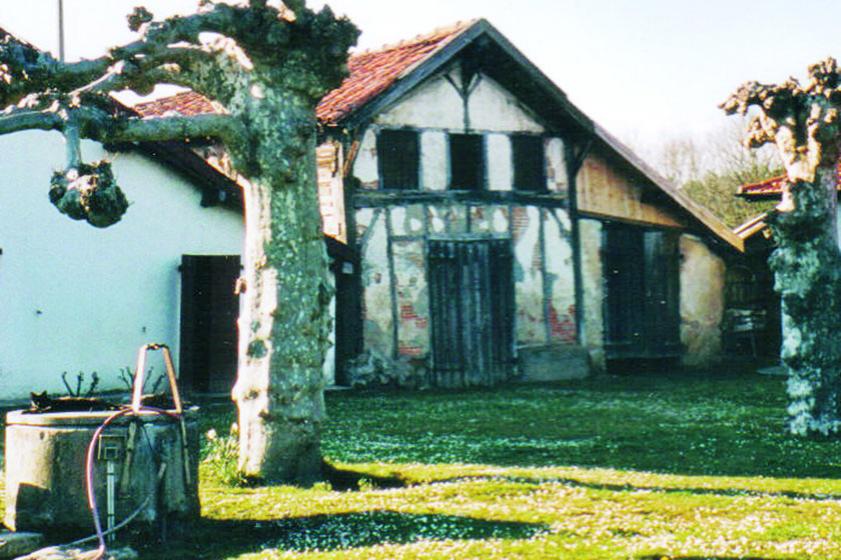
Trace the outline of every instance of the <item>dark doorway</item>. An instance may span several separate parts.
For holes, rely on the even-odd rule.
[[[180,370],[182,383],[188,390],[201,393],[215,393],[230,392],[235,380],[237,365],[237,319],[239,312],[239,301],[234,289],[241,268],[239,256],[209,256],[183,255],[181,267],[182,292],[181,297],[181,319]]]
[[[363,330],[361,300],[361,273],[357,253],[346,244],[329,236],[325,236],[327,251],[331,261],[330,267],[335,280],[335,319],[334,323],[335,335],[335,385],[350,385],[350,379],[347,370],[347,362],[357,356],[363,351]]]
[[[679,356],[681,352],[679,329],[679,277],[678,232],[650,230],[628,225],[609,223],[604,225],[603,236],[605,288],[605,350],[607,359],[646,358],[661,358]]]
[[[432,375],[429,382],[438,387],[461,387],[475,385],[491,385],[508,377],[511,373],[514,357],[513,319],[514,313],[514,299],[511,243],[509,239],[468,238],[464,239],[430,240],[428,244],[428,265],[431,330]]]

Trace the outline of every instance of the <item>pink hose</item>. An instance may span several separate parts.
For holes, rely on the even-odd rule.
[[[85,474],[86,491],[89,505],[92,513],[96,535],[99,545],[95,560],[102,559],[106,552],[106,546],[97,505],[94,486],[94,456],[99,437],[112,422],[125,415],[146,412],[167,416],[176,420],[180,419],[181,415],[153,407],[141,406],[138,411],[131,408],[123,408],[108,416],[102,424],[95,430],[91,441],[87,448]]]

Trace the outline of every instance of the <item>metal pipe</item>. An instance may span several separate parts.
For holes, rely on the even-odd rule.
[[[59,59],[61,62],[65,62],[65,50],[64,45],[65,41],[64,32],[64,21],[63,0],[58,0],[58,15],[59,37]]]
[[[112,459],[108,459],[106,465],[106,488],[107,510],[107,520],[108,542],[113,544],[115,537],[114,529],[116,515],[115,500],[116,465]]]

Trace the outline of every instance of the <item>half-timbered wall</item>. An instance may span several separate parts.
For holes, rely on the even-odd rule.
[[[351,174],[358,187],[353,196],[356,241],[362,265],[364,334],[365,346],[389,357],[425,361],[430,357],[431,327],[427,256],[428,240],[484,237],[510,240],[513,257],[513,275],[515,301],[514,338],[516,347],[575,342],[575,304],[569,217],[566,209],[567,187],[563,140],[547,134],[537,119],[518,103],[516,98],[486,76],[478,75],[464,89],[457,65],[448,72],[435,77],[376,118],[362,134]],[[419,188],[408,191],[381,190],[381,173],[377,150],[377,135],[384,130],[410,129],[419,133]],[[484,183],[479,191],[456,191],[449,189],[450,151],[448,133],[481,134],[485,166]],[[543,140],[545,189],[532,193],[515,188],[511,135],[528,133]],[[459,89],[470,91],[468,96],[460,95]]]

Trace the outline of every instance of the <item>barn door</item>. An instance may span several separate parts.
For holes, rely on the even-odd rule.
[[[514,357],[513,326],[514,305],[511,246],[509,239],[471,239],[467,240],[430,240],[427,244],[431,325],[432,384],[441,387],[458,387],[474,385],[491,385],[506,378],[510,374]]]
[[[638,227],[616,224],[606,224],[604,229],[605,319],[605,350],[608,358],[651,358],[677,356],[680,352],[679,327],[679,279],[677,234],[665,231],[648,231]]]
[[[180,375],[185,388],[196,392],[209,393],[230,392],[235,379],[237,366],[237,319],[239,312],[238,296],[234,292],[235,283],[240,274],[240,256],[205,256],[183,255],[181,269],[182,288],[181,303]]]

